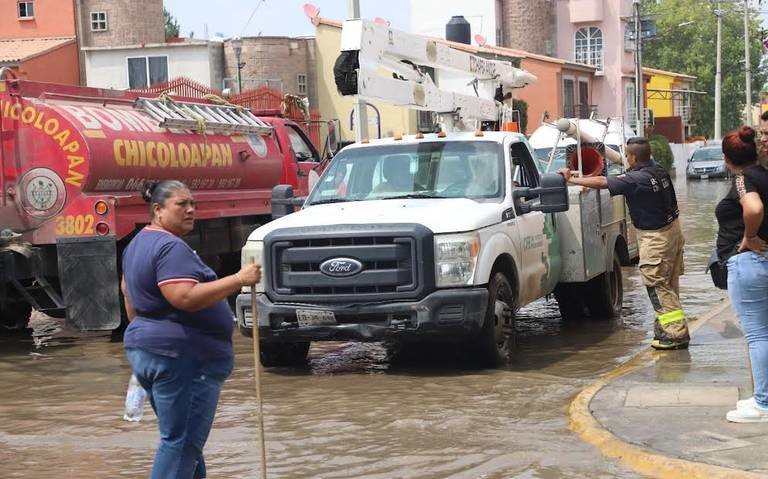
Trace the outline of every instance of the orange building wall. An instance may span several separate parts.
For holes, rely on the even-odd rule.
[[[65,84],[78,85],[79,81],[78,52],[76,42],[71,43],[23,62],[18,69],[19,77],[28,80]]]
[[[561,65],[556,63],[548,62],[530,58],[524,58],[521,62],[521,68],[537,76],[537,82],[522,89],[517,92],[517,98],[526,101],[528,105],[528,122],[525,134],[530,135],[539,126],[544,112],[549,112],[551,122],[557,120],[561,112],[561,96],[560,79]]]
[[[34,0],[34,19],[20,20],[18,16],[17,0],[0,0],[0,38],[7,39],[41,37],[72,37],[76,36],[74,5],[73,0]]]

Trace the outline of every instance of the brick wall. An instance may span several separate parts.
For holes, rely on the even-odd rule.
[[[160,43],[165,41],[163,10],[163,0],[82,0],[81,15],[83,37],[81,46],[90,47],[119,46]],[[108,30],[99,32],[91,31],[91,12],[107,12]]]
[[[553,39],[553,23],[554,8],[552,0],[502,0],[500,16],[502,27],[503,46],[540,54],[551,55],[554,51],[548,51],[548,47]]]
[[[313,63],[314,53],[311,39],[302,39],[283,37],[242,38],[242,45],[241,62],[246,63],[241,71],[242,87],[244,91],[265,85],[277,89],[282,89],[282,93],[300,94],[298,90],[297,75],[302,74],[307,76],[307,93],[301,95],[309,97],[311,107],[317,105],[314,97],[316,93],[313,83]],[[224,46],[224,77],[236,79],[236,64],[234,52],[230,42],[226,42]],[[258,82],[265,80],[279,80],[279,84],[272,82],[268,84]],[[236,91],[235,82],[231,82],[231,88]]]

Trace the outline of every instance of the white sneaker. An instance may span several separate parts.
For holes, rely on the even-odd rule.
[[[736,404],[736,408],[739,409],[744,409],[754,407],[756,406],[756,403],[754,397],[750,397],[750,398],[743,400],[738,400]]]
[[[768,409],[764,409],[756,405],[748,406],[750,405],[745,405],[745,407],[730,411],[727,413],[726,417],[728,421],[738,423],[749,423],[768,422]]]

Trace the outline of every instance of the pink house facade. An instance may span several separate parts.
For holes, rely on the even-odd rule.
[[[627,124],[635,124],[634,42],[629,38],[627,28],[632,26],[632,0],[475,0],[471,3],[464,0],[413,0],[411,10],[411,28],[412,32],[443,37],[445,23],[454,15],[465,15],[472,25],[472,34],[481,32],[491,45],[521,50],[541,56],[553,57],[563,62],[587,65],[598,68],[587,90],[580,76],[562,72],[560,98],[563,112],[595,110],[598,117],[624,117]],[[587,96],[589,105],[584,104]]]
[[[629,124],[634,124],[635,112],[634,100],[635,92],[634,42],[629,39],[628,27],[632,28],[632,0],[556,0],[555,20],[556,24],[555,34],[556,56],[597,67],[592,92],[593,101],[599,105],[599,117],[614,117],[623,116]]]

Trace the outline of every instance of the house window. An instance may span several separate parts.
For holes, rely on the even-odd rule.
[[[572,118],[576,117],[574,95],[574,88],[575,86],[573,78],[563,78],[563,116],[568,118]]]
[[[148,57],[132,57],[127,59],[128,73],[128,83],[130,89],[137,89],[146,88],[155,84],[168,81],[168,56],[150,56]]]
[[[34,17],[34,10],[33,1],[19,1],[18,4],[18,19],[29,19]]]
[[[575,35],[575,62],[594,66],[601,70],[603,69],[603,40],[602,31],[596,27],[586,27],[578,29]]]
[[[297,74],[297,93],[300,95],[306,95],[307,93],[307,75],[305,74]]]
[[[586,80],[580,79],[578,83],[578,96],[579,102],[576,117],[585,119],[589,118],[592,111],[592,105],[589,104],[589,82]]]
[[[624,99],[626,107],[626,115],[625,122],[634,125],[637,120],[637,113],[636,102],[635,87],[634,83],[627,83],[625,86],[625,97]]]
[[[98,32],[107,30],[107,12],[91,12],[91,31]]]

